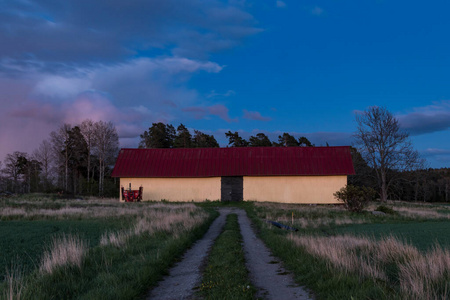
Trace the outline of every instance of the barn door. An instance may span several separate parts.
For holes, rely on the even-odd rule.
[[[221,201],[243,201],[243,177],[241,176],[235,176],[231,177],[221,177]]]

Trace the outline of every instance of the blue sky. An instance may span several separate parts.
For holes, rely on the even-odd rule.
[[[298,137],[304,135],[317,145],[350,145],[355,127],[354,114],[372,105],[385,106],[398,118],[403,128],[410,132],[414,145],[427,160],[431,167],[450,167],[450,49],[449,1],[434,1],[430,4],[417,1],[333,1],[167,0],[93,1],[83,0],[49,1],[13,0],[0,2],[0,140],[0,160],[8,153],[18,150],[31,153],[50,132],[65,122],[75,124],[87,118],[110,121],[116,123],[122,147],[136,147],[141,133],[155,122],[162,121],[214,134],[222,146],[226,146],[225,131],[239,131],[245,138],[262,131],[275,140],[280,133],[289,132]]]

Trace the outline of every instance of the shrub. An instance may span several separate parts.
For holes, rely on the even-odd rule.
[[[375,192],[372,188],[354,186],[352,185],[347,185],[338,191],[334,193],[335,198],[343,202],[346,209],[353,212],[361,212],[365,207],[369,201],[373,199]]]
[[[383,205],[378,206],[375,210],[378,211],[388,214],[393,215],[398,215],[398,213],[390,207]]]

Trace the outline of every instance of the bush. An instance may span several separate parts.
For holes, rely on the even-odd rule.
[[[344,202],[345,209],[354,212],[361,212],[365,208],[369,201],[373,199],[375,192],[372,188],[364,187],[360,187],[351,185],[347,185],[338,191],[333,194],[337,200]]]
[[[398,215],[398,213],[390,207],[383,205],[378,206],[375,210],[378,211],[388,214],[393,215]]]

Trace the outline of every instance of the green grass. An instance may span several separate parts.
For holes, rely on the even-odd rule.
[[[382,224],[358,224],[338,227],[334,231],[335,234],[344,234],[348,233],[354,235],[372,236],[378,239],[387,236],[392,235],[417,247],[419,250],[424,251],[430,250],[434,245],[438,244],[444,248],[450,248],[450,221],[425,221],[423,222],[417,222]]]
[[[112,246],[94,248],[85,259],[81,270],[74,268],[61,268],[56,272],[50,275],[41,276],[27,286],[24,298],[47,299],[135,299],[144,296],[162,277],[172,265],[192,243],[203,235],[209,227],[210,221],[179,238],[169,236],[165,234],[159,234],[149,237],[137,237],[130,240],[130,246],[125,249],[118,249]]]
[[[425,251],[429,250],[437,243],[447,249],[450,245],[450,230],[449,221],[437,218],[413,217],[401,215],[393,215],[375,216],[368,212],[357,214],[331,207],[296,205],[247,205],[243,206],[257,228],[260,236],[273,253],[283,261],[288,269],[293,272],[296,281],[312,290],[318,299],[401,299],[398,282],[375,280],[369,278],[361,279],[358,275],[341,271],[331,266],[325,259],[317,257],[309,253],[302,247],[296,245],[287,238],[291,234],[305,236],[323,236],[349,234],[380,238],[392,235],[409,242],[420,250]],[[293,233],[268,225],[263,221],[267,218],[289,225],[292,211],[294,211],[296,218],[293,227],[299,228],[299,232]],[[317,221],[317,226],[303,228],[301,220]],[[339,220],[353,220],[355,224],[338,225]],[[395,203],[393,209],[398,205],[413,206],[414,204]],[[438,209],[440,208],[426,205],[426,209]]]
[[[160,279],[193,242],[203,236],[218,213],[210,208],[206,208],[206,214],[200,209],[193,211],[189,208],[192,204],[173,204],[175,208],[171,208],[172,203],[165,206],[153,203],[121,203],[111,200],[76,200],[52,199],[48,197],[28,197],[0,199],[0,207],[7,214],[10,209],[24,209],[27,215],[16,214],[11,217],[7,216],[0,221],[0,299],[6,299],[7,283],[3,281],[7,268],[20,270],[17,286],[21,286],[21,299],[133,299],[142,298]],[[81,267],[67,265],[53,268],[52,273],[44,273],[39,270],[42,255],[51,245],[53,238],[64,235],[77,235],[89,247],[83,257]],[[100,245],[100,238],[106,232],[131,232],[127,229],[133,227],[144,219],[161,225],[163,229],[149,230],[137,235],[131,234],[122,246]],[[79,207],[87,208],[81,213],[60,213],[60,209]],[[176,217],[179,212],[184,221],[192,218],[194,223],[187,223],[186,228]],[[168,212],[168,218],[175,217],[174,223],[164,221],[164,212]],[[163,214],[155,219],[147,216],[159,213]],[[41,213],[41,209],[51,210],[49,214]]]
[[[229,214],[227,218],[223,233],[218,237],[211,251],[200,288],[200,294],[206,299],[253,299],[255,295],[255,288],[251,284],[248,278],[248,272],[245,266],[245,262],[244,253],[241,245],[242,239],[236,214]]]
[[[124,220],[118,219],[105,219],[101,220],[91,219],[83,220],[61,220],[9,221],[0,221],[0,282],[3,281],[6,269],[11,267],[12,264],[19,264],[24,274],[28,274],[39,265],[42,254],[53,238],[65,234],[75,234],[87,242],[90,247],[97,246],[100,238],[103,233],[108,230],[117,230],[128,226]]]
[[[282,260],[286,268],[292,272],[297,283],[304,285],[313,291],[317,299],[398,299],[386,285],[378,284],[370,280],[361,280],[358,276],[335,271],[328,268],[328,264],[324,260],[317,258],[310,254],[300,247],[295,246],[294,243],[287,239],[288,231],[267,226],[257,215],[254,209],[250,207],[246,207],[247,214],[258,229],[259,236],[270,249],[274,255]]]

